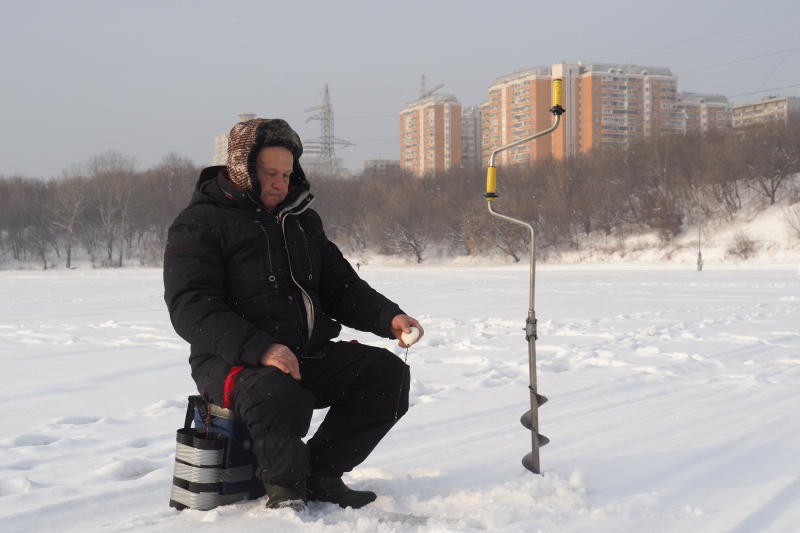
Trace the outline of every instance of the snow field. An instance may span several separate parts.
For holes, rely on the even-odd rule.
[[[0,531],[396,531],[621,531],[800,532],[800,419],[797,414],[800,373],[800,278],[795,269],[726,270],[548,267],[537,273],[539,391],[551,400],[540,409],[541,432],[552,440],[541,452],[543,476],[534,476],[519,464],[530,448],[530,435],[518,422],[528,405],[528,362],[523,330],[528,300],[528,268],[365,267],[360,274],[422,322],[426,336],[407,353],[412,372],[411,409],[362,466],[346,476],[350,485],[377,491],[379,500],[360,511],[313,503],[306,512],[266,511],[261,501],[246,501],[212,510],[177,512],[167,507],[175,452],[174,432],[183,422],[186,396],[194,391],[187,362],[188,346],[173,333],[163,302],[159,270],[0,272],[0,355],[4,368],[0,398],[5,414],[0,431]],[[405,350],[369,334],[347,330],[341,337],[383,346],[404,358]]]

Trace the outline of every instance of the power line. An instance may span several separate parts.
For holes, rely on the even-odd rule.
[[[628,58],[656,55],[694,48],[698,45],[721,42],[728,43],[741,38],[759,34],[769,31],[774,33],[776,26],[765,27],[748,33],[731,36],[729,32],[744,26],[751,27],[758,22],[767,22],[767,18],[777,14],[789,8],[796,7],[796,0],[792,0],[768,12],[759,14],[758,20],[754,22],[752,18],[739,22],[727,25],[710,35],[707,31],[701,35],[672,42],[656,48],[637,52],[633,54],[627,54]],[[788,18],[788,23],[778,25],[777,28],[789,27],[794,29],[796,25],[789,17],[784,17],[785,22]],[[612,63],[615,61],[597,61],[604,63]],[[726,35],[720,39],[716,37]]]
[[[792,48],[784,49],[754,56],[739,59],[730,61],[682,71],[675,73],[678,75],[701,71],[744,62],[780,54],[789,52],[800,49],[800,47],[794,47]]]
[[[762,81],[759,87],[759,89],[763,88],[767,83],[770,77],[772,77],[779,68],[786,60],[791,54],[791,52],[788,52],[782,56],[774,66],[768,75],[762,76]],[[795,41],[792,46],[797,47],[800,43],[800,34]]]
[[[361,139],[357,139],[353,142],[360,144],[383,144],[398,143],[400,139],[398,136],[393,138],[383,138]]]
[[[791,88],[800,87],[800,83],[795,84],[786,86],[760,90],[730,95],[731,98],[742,96],[745,96],[757,94],[782,90]]]
[[[367,119],[388,118],[397,117],[399,114],[389,114],[385,115],[370,115],[348,116],[341,116],[337,119]]]

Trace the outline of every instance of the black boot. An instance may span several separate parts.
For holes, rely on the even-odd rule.
[[[310,476],[307,481],[307,495],[309,501],[318,501],[334,503],[342,507],[360,508],[374,501],[377,496],[374,492],[353,490],[346,486],[340,477]]]
[[[270,509],[290,508],[296,511],[302,511],[306,506],[306,492],[304,486],[287,487],[271,484],[264,484],[268,499],[265,506]]]

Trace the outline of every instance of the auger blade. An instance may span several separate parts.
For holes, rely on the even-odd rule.
[[[546,396],[536,393],[537,401],[538,406],[541,406],[548,401],[548,398]]]
[[[532,411],[528,410],[521,416],[520,421],[523,426],[528,430],[532,430],[531,419],[531,412]]]
[[[528,410],[521,416],[520,421],[523,426],[527,429],[532,431],[531,418],[531,414],[530,410]]]
[[[523,457],[522,461],[522,465],[528,470],[536,474],[540,474],[540,469],[538,464],[535,465],[533,464],[532,453],[528,453]]]
[[[534,431],[533,430],[530,423],[530,415],[527,411],[521,418],[521,422],[524,427],[530,431]],[[540,448],[550,442],[549,438],[537,432],[539,443]]]
[[[543,447],[544,446],[550,442],[550,439],[542,434],[538,433],[537,436],[538,434],[539,447]]]

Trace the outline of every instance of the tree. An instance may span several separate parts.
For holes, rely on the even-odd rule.
[[[702,202],[703,210],[708,217],[713,211],[712,206],[719,206],[731,219],[742,207],[742,197],[740,189],[740,185],[745,178],[743,155],[747,144],[741,136],[725,135],[717,133],[708,135],[704,144],[703,157],[704,163],[701,172],[700,182],[703,188],[708,191],[707,195],[708,199]]]
[[[81,222],[81,218],[88,206],[89,186],[88,180],[80,174],[80,167],[73,167],[64,172],[61,180],[54,180],[50,182],[50,187],[53,192],[48,208],[48,216],[50,223],[61,231],[65,240],[66,261],[65,265],[68,269],[72,267],[72,249],[78,227]]]
[[[764,195],[770,205],[774,205],[780,191],[790,176],[800,171],[800,149],[796,141],[797,132],[788,124],[781,121],[773,121],[751,127],[746,133],[748,148],[745,158],[745,163],[751,188]]]
[[[123,239],[126,234],[129,221],[135,165],[133,159],[113,151],[102,154],[91,158],[88,164],[88,170],[93,190],[93,198],[92,207],[97,214],[105,247],[105,263],[110,266],[114,264],[113,255],[116,247],[118,254],[117,266],[122,266],[123,252]]]
[[[396,182],[386,189],[389,194],[389,201],[383,204],[381,209],[384,222],[384,234],[390,250],[399,255],[412,254],[418,264],[423,261],[425,252],[434,240],[435,236],[435,229],[431,223],[432,215],[427,189],[431,188],[428,180],[414,180],[406,182]]]
[[[133,192],[130,210],[129,233],[136,235],[136,242],[141,254],[140,261],[145,264],[156,264],[162,260],[168,229],[179,212],[188,204],[201,169],[185,157],[170,152],[156,166],[141,173],[133,182]]]

